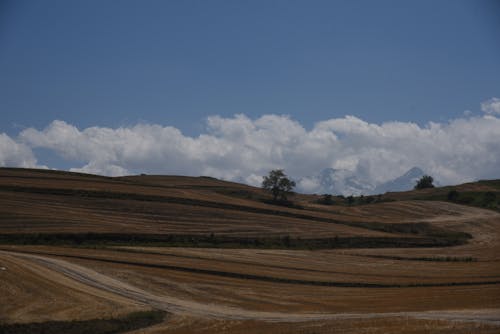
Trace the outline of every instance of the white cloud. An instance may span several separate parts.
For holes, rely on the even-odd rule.
[[[107,164],[106,162],[101,162],[101,163],[93,161],[84,166],[80,168],[70,168],[70,171],[74,172],[78,172],[92,174],[97,174],[111,176],[121,176],[125,175],[130,174],[126,169],[120,166],[115,165],[111,164]]]
[[[0,137],[0,167],[21,167],[28,168],[37,167],[37,163],[37,161],[32,151],[29,147],[24,144],[18,143],[11,138],[7,135],[1,132]],[[38,166],[39,168],[44,166]]]
[[[481,110],[486,113],[489,114],[499,114],[500,116],[500,98],[499,98],[494,97],[490,99],[481,103]]]
[[[55,121],[42,131],[32,128],[22,131],[19,136],[20,145],[29,155],[30,151],[25,145],[53,150],[66,159],[80,166],[71,170],[110,175],[142,173],[197,175],[206,175],[258,185],[263,175],[273,168],[284,168],[289,175],[296,178],[312,175],[327,167],[342,168],[353,171],[363,179],[375,184],[397,177],[416,165],[429,173],[442,184],[458,183],[483,178],[500,178],[500,119],[492,115],[456,119],[446,123],[430,123],[422,128],[416,124],[403,122],[369,123],[352,116],[321,121],[309,131],[288,116],[266,115],[253,120],[241,114],[230,118],[215,116],[207,118],[207,132],[196,137],[185,136],[175,127],[145,124],[118,128],[92,127],[81,130],[63,121]],[[311,179],[304,179],[302,186],[304,190],[314,191],[317,186]],[[31,164],[37,163],[31,154]]]
[[[297,185],[303,192],[308,193],[317,193],[321,186],[318,179],[313,177],[302,177],[297,183]]]

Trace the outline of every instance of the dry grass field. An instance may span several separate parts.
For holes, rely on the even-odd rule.
[[[0,168],[0,332],[13,333],[35,332],[29,325],[40,322],[40,329],[50,322],[95,321],[99,319],[120,319],[134,312],[156,310],[165,311],[163,321],[127,328],[132,333],[393,333],[500,333],[500,212],[479,207],[474,202],[460,203],[445,200],[450,188],[386,194],[378,202],[360,205],[320,205],[316,195],[294,195],[291,206],[274,205],[269,196],[260,189],[205,177],[141,176],[112,178],[64,172]],[[452,189],[468,195],[494,191],[500,199],[498,181],[465,184]],[[77,333],[79,323],[71,323]]]

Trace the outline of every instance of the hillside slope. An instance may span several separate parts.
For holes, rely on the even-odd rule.
[[[387,193],[369,204],[359,198],[349,206],[335,197],[335,205],[320,205],[318,196],[297,194],[292,197],[294,205],[287,207],[273,204],[269,195],[260,189],[205,177],[137,176],[114,178],[63,172],[20,169],[0,169],[0,331],[12,333],[57,332],[54,328],[71,328],[77,334],[92,326],[92,333],[106,333],[111,324],[130,323],[142,333],[292,333],[297,334],[366,333],[499,333],[500,326],[500,212],[447,200],[448,189],[441,188],[402,193]],[[497,180],[455,187],[462,194],[470,192],[480,199],[488,192],[496,193]],[[168,314],[164,320],[157,318],[151,310]],[[141,319],[133,314],[142,311]]]
[[[180,242],[185,244],[191,238],[197,243],[243,243],[247,246],[255,240],[273,239],[274,247],[283,247],[283,239],[289,244],[301,246],[297,239],[316,240],[308,243],[308,247],[328,247],[365,246],[369,247],[450,245],[464,242],[471,236],[458,230],[450,230],[428,222],[406,221],[408,217],[419,217],[423,211],[426,217],[445,214],[447,210],[421,202],[396,201],[389,204],[378,203],[356,207],[318,205],[316,196],[296,194],[293,198],[294,206],[288,207],[273,204],[269,195],[258,188],[206,177],[156,176],[103,177],[99,176],[46,170],[0,169],[0,241],[20,235],[15,242],[40,243],[40,239],[34,241],[33,234],[52,235],[51,243],[66,238],[60,234],[85,235],[75,241],[84,243],[89,236],[100,241]],[[383,211],[397,213],[392,215],[380,214],[380,207]]]

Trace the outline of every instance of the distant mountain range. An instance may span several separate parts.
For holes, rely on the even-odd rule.
[[[307,192],[336,194],[349,195],[366,195],[379,194],[391,191],[404,191],[413,189],[416,183],[425,174],[419,167],[413,167],[401,176],[383,183],[378,184],[374,184],[367,180],[362,178],[354,172],[348,170],[340,169],[327,168],[321,171],[318,175],[297,180],[297,184],[300,191]]]
[[[421,177],[425,175],[425,174],[421,169],[417,167],[413,167],[401,176],[394,179],[378,185],[373,191],[376,194],[380,194],[391,191],[404,191],[413,189],[417,182]]]

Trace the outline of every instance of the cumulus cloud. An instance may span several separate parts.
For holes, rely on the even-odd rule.
[[[0,167],[22,167],[27,168],[40,167],[44,166],[37,166],[37,161],[31,149],[27,145],[19,143],[14,140],[7,135],[1,132],[0,137]]]
[[[500,98],[499,98],[494,97],[490,99],[481,103],[481,110],[486,113],[489,114],[496,114],[500,115]]]
[[[500,119],[490,113],[481,117],[460,118],[444,123],[430,123],[423,127],[413,123],[403,122],[368,123],[354,116],[324,120],[308,130],[288,116],[266,115],[253,120],[242,114],[229,118],[216,116],[207,118],[207,132],[195,137],[187,136],[174,127],[146,124],[118,128],[92,127],[81,130],[63,121],[53,121],[47,128],[40,130],[30,128],[21,132],[18,139],[19,153],[10,156],[27,156],[21,162],[37,163],[27,146],[50,149],[77,165],[71,170],[108,175],[120,175],[138,173],[197,175],[206,175],[258,185],[264,175],[272,168],[284,168],[291,177],[299,178],[316,174],[322,169],[330,167],[352,171],[362,180],[375,184],[397,177],[415,165],[429,173],[442,184],[452,184],[483,178],[500,178]],[[303,190],[314,191],[316,185],[304,179]]]

